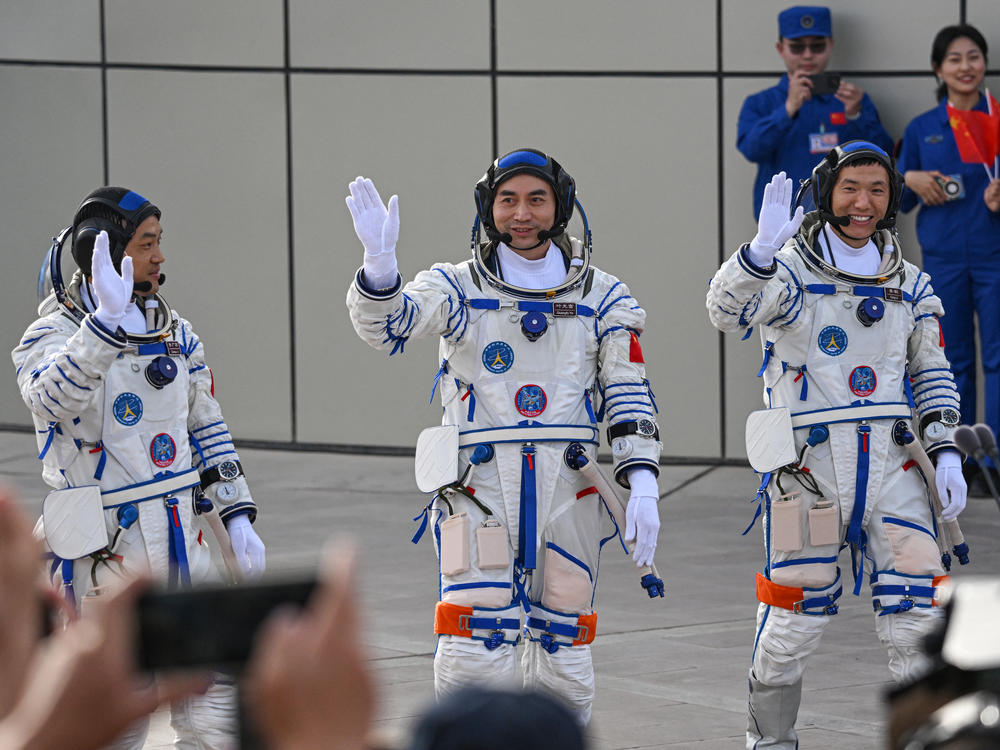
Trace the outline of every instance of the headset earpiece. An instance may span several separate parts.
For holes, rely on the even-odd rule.
[[[86,276],[90,276],[92,272],[92,261],[95,242],[101,231],[107,232],[109,241],[109,252],[113,265],[120,274],[121,262],[127,245],[121,227],[106,219],[98,217],[92,217],[82,221],[75,229],[73,236],[72,255],[78,266]]]

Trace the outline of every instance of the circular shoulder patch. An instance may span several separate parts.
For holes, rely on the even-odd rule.
[[[820,332],[817,343],[820,349],[830,356],[838,356],[846,350],[848,343],[847,333],[841,328],[837,326],[826,326]]]
[[[115,418],[118,422],[126,426],[132,426],[139,422],[142,416],[143,410],[143,405],[141,399],[135,394],[129,392],[125,392],[118,395],[113,402],[112,410]]]
[[[176,446],[174,441],[170,435],[166,433],[160,433],[153,438],[150,444],[150,455],[154,464],[159,467],[165,467],[170,465],[174,460],[176,456]]]
[[[514,359],[514,354],[512,348],[506,342],[500,341],[495,341],[488,344],[484,349],[482,355],[482,361],[485,368],[491,372],[499,374],[507,371],[512,367]]]
[[[862,397],[871,395],[876,390],[877,381],[875,371],[869,366],[863,365],[857,367],[851,372],[849,384],[851,390],[854,394]]]
[[[522,387],[516,392],[515,399],[515,407],[520,414],[527,417],[533,417],[538,415],[545,410],[547,402],[546,395],[543,389],[536,385],[530,384]]]

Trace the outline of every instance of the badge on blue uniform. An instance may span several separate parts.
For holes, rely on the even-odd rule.
[[[547,403],[546,395],[543,389],[537,385],[529,384],[520,388],[515,395],[515,407],[520,414],[527,417],[535,417],[544,411]]]
[[[826,154],[839,145],[839,140],[837,132],[831,132],[809,133],[809,154]]]
[[[877,381],[875,371],[869,366],[863,365],[855,368],[851,373],[849,381],[849,386],[852,392],[856,395],[862,397],[870,396],[876,389]]]
[[[500,341],[495,341],[488,344],[484,349],[482,355],[482,361],[487,370],[497,374],[505,372],[511,368],[514,360],[514,354],[512,348],[506,342]]]
[[[820,349],[830,356],[837,356],[841,354],[846,350],[848,343],[846,332],[841,328],[837,326],[826,326],[821,331],[818,338],[818,345]]]
[[[159,467],[165,467],[170,465],[174,460],[176,456],[176,446],[174,441],[170,435],[166,433],[160,433],[153,438],[150,444],[150,455],[154,464]]]
[[[112,409],[115,419],[120,423],[126,426],[133,426],[142,418],[143,407],[141,399],[135,394],[129,392],[125,392],[118,395],[114,400]]]

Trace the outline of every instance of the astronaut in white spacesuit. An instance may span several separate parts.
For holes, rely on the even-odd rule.
[[[426,508],[440,562],[440,599],[435,612],[435,689],[440,696],[467,682],[511,680],[524,612],[526,645],[522,660],[526,686],[545,688],[566,698],[582,724],[588,722],[595,689],[590,647],[597,622],[593,604],[600,549],[615,533],[596,488],[566,460],[570,446],[596,458],[599,420],[606,415],[617,483],[630,490],[624,538],[636,540],[633,558],[639,567],[651,564],[659,530],[657,475],[661,445],[639,340],[646,315],[621,281],[591,265],[589,231],[582,243],[565,232],[576,204],[574,180],[554,159],[534,149],[519,149],[497,159],[477,184],[473,258],[458,264],[438,263],[404,286],[397,271],[395,249],[399,225],[396,195],[385,206],[371,181],[360,177],[351,184],[347,202],[365,250],[364,261],[348,291],[347,302],[356,331],[371,346],[396,354],[411,337],[440,336],[440,368],[434,381],[444,408],[443,426],[453,426],[461,478]],[[489,240],[478,242],[480,224]]]
[[[265,568],[265,548],[252,526],[257,511],[214,392],[213,377],[205,362],[204,348],[188,322],[170,309],[158,291],[163,282],[160,209],[135,192],[116,187],[99,187],[79,207],[72,223],[56,240],[47,260],[52,291],[39,306],[40,318],[30,325],[12,354],[21,393],[32,414],[46,483],[56,489],[45,498],[36,533],[44,536],[51,552],[51,574],[76,606],[124,578],[145,574],[161,584],[184,586],[219,579],[196,516],[212,517],[219,543],[229,545],[240,577],[258,577]],[[219,681],[205,694],[174,705],[172,723],[184,748],[230,747],[235,723],[234,689]],[[115,748],[142,748],[149,722],[141,722],[117,741]],[[62,284],[61,252],[68,240],[78,268],[67,287]],[[199,633],[176,633],[177,638],[197,638]]]
[[[811,190],[819,211],[790,215],[792,185],[782,172],[766,187],[757,236],[726,261],[712,279],[706,300],[710,319],[722,331],[744,331],[757,325],[763,345],[764,410],[761,435],[748,428],[748,457],[763,475],[758,496],[764,515],[765,569],[757,575],[757,631],[751,666],[747,748],[797,748],[795,725],[806,658],[815,650],[845,584],[858,594],[865,575],[871,586],[877,635],[889,653],[889,673],[898,682],[926,667],[921,641],[942,612],[935,605],[935,589],[945,577],[949,557],[938,547],[939,527],[930,503],[935,492],[940,498],[941,520],[950,525],[965,506],[966,488],[952,434],[960,419],[958,397],[937,320],[944,312],[927,275],[902,258],[894,224],[903,184],[892,160],[879,146],[857,140],[838,147],[820,162],[802,189]],[[792,453],[772,469],[757,467],[752,453],[787,443]],[[838,564],[842,547],[849,547],[853,581],[844,584]],[[936,478],[924,478],[911,459],[915,454],[936,463]],[[954,549],[967,562],[967,546]]]

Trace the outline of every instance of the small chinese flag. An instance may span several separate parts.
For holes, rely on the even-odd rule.
[[[966,163],[980,163],[991,166],[1000,152],[1000,110],[993,96],[989,95],[990,112],[986,113],[973,110],[958,110],[947,104],[949,120],[962,161]]]
[[[846,114],[843,112],[830,112],[830,120],[831,124],[836,125],[846,125]]]
[[[630,331],[629,361],[631,362],[644,363],[644,359],[640,344],[637,335],[634,331]]]

